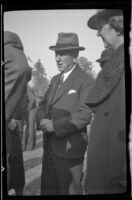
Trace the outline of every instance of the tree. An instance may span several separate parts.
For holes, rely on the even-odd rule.
[[[96,74],[94,70],[94,65],[93,67],[92,62],[88,61],[89,60],[85,57],[79,57],[78,62],[78,64],[86,73],[90,74],[94,79],[96,76]]]
[[[44,95],[48,87],[49,83],[46,72],[45,73],[45,69],[42,64],[40,58],[34,65],[34,70],[32,72],[32,76],[34,83],[33,89],[34,89],[36,96],[36,98],[42,98]]]

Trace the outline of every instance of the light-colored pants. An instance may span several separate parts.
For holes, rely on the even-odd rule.
[[[29,114],[28,119],[27,129],[25,133],[25,139],[23,137],[23,140],[25,140],[26,148],[27,150],[31,150],[35,148],[36,142],[36,118],[37,108],[32,108],[34,109],[29,110]]]

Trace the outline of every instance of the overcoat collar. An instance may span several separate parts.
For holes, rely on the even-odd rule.
[[[96,80],[95,84],[89,95],[87,100],[87,104],[93,106],[102,102],[111,94],[116,87],[120,81],[124,72],[124,45],[122,45],[114,52],[113,53],[111,57],[108,61],[104,66],[104,67],[98,75],[97,79]]]
[[[58,76],[54,82],[53,89],[52,87],[51,95],[49,100],[50,102],[48,103],[53,104],[67,91],[68,91],[71,86],[73,82],[77,77],[77,74],[80,73],[80,69],[78,65],[73,69],[73,70],[66,80],[65,81],[60,87],[61,88],[58,88],[59,80],[61,75]],[[57,92],[54,92],[55,91]]]
[[[61,75],[62,74],[58,74],[53,82],[50,92],[48,103],[48,104],[52,104],[51,103],[54,97],[59,84],[60,79]]]

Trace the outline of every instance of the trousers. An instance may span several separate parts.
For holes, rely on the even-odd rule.
[[[78,164],[83,162],[83,158],[75,159],[69,159],[61,158],[55,155],[50,146],[50,145],[46,144],[45,149],[43,156],[42,166],[41,185],[41,195],[69,195],[69,186],[71,182],[72,178],[72,174],[71,174],[70,170],[73,166],[78,165]]]

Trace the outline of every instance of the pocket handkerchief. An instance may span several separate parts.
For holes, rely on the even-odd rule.
[[[66,152],[72,147],[71,143],[68,141],[67,140],[66,148]]]
[[[72,89],[70,90],[69,90],[68,94],[76,93],[77,91]]]

